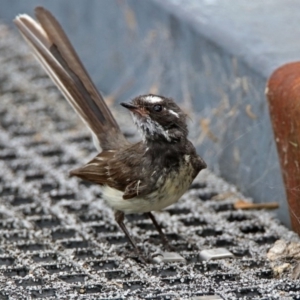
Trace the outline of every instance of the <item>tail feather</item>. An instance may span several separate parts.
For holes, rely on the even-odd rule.
[[[14,21],[27,43],[31,46],[36,57],[50,77],[84,122],[91,130],[98,140],[100,145],[103,150],[117,149],[122,145],[128,144],[118,125],[104,101],[103,97],[97,90],[84,67],[70,42],[60,25],[51,13],[42,7],[36,7],[35,12],[40,24],[27,15],[18,15]]]

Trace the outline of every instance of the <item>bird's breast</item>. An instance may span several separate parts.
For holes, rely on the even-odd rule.
[[[180,164],[179,167],[166,173],[164,173],[158,178],[156,188],[150,193],[142,197],[137,197],[125,200],[123,198],[123,192],[115,189],[105,185],[102,190],[103,194],[103,197],[111,208],[128,213],[143,213],[153,211],[161,210],[178,201],[179,199],[189,187],[194,178],[194,169],[191,163],[189,155],[185,155],[183,160]]]

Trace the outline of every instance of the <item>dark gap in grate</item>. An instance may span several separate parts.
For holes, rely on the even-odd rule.
[[[147,231],[151,231],[155,230],[155,228],[153,224],[151,223],[137,223],[136,226],[143,230]],[[162,228],[165,227],[161,225],[163,224],[160,224]]]
[[[234,209],[233,204],[223,203],[225,204],[216,204],[212,205],[212,207],[216,212],[220,212],[232,210]]]
[[[179,220],[186,226],[198,226],[205,225],[208,223],[202,218],[196,218],[193,217],[189,218],[183,218]]]
[[[8,295],[7,295],[0,291],[0,300],[9,300],[9,299]]]
[[[288,292],[299,292],[299,284],[297,283],[290,282],[290,283],[288,282],[286,283],[278,284],[276,287],[277,290]]]
[[[250,259],[251,260],[242,260],[241,263],[243,267],[251,269],[256,268],[261,268],[265,266],[265,261],[262,261]]]
[[[77,292],[81,294],[91,294],[98,293],[102,292],[103,287],[100,285],[90,285],[92,286],[76,287]],[[101,300],[104,298],[97,298]],[[113,299],[115,299],[114,297]]]
[[[15,280],[16,285],[26,287],[30,286],[34,286],[43,285],[44,283],[44,281],[40,278],[36,279],[34,278],[30,278],[28,279],[19,279]]]
[[[181,241],[183,242],[177,243],[175,244],[174,248],[177,252],[186,251],[194,251],[199,250],[198,246],[194,243],[186,243],[185,241]]]
[[[17,64],[22,64],[23,62],[23,56],[21,55],[17,55],[13,53],[9,53],[9,55],[13,54],[13,56],[9,56],[5,58],[5,59],[2,63],[6,62],[5,63],[12,61],[19,63]]]
[[[57,121],[55,122],[55,126],[58,131],[64,131],[71,130],[74,126],[74,125],[67,122],[63,120],[59,121]],[[92,151],[96,149],[93,147],[95,146],[91,147],[91,149]]]
[[[0,110],[0,115],[1,119],[3,119],[7,113],[7,110],[2,108]],[[0,148],[0,149],[4,149],[5,147],[4,146]],[[0,82],[1,84],[1,79]],[[1,125],[2,127],[2,124]]]
[[[45,90],[49,92],[56,91],[57,89],[58,88],[51,83],[48,83],[50,84],[46,86],[45,89]]]
[[[22,72],[24,72],[27,74],[25,75],[35,73],[39,71],[39,68],[35,65],[37,64],[28,64],[23,61],[23,63],[19,65],[18,63],[18,70]]]
[[[10,277],[10,278],[14,276],[25,277],[29,273],[28,269],[24,268],[11,268],[13,269],[8,269],[4,270],[3,274],[8,277]]]
[[[30,172],[30,173],[25,175],[25,181],[29,181],[42,180],[44,178],[44,174],[40,173],[38,173]]]
[[[28,129],[22,128],[18,128],[20,129],[15,130],[12,132],[13,136],[17,137],[22,136],[20,137],[25,137],[32,136],[36,134],[36,131]]]
[[[99,261],[91,261],[89,264],[91,268],[98,271],[99,270],[113,270],[118,268],[119,266],[114,260],[108,261],[101,261],[97,260]]]
[[[49,263],[57,261],[58,257],[56,253],[39,253],[31,256],[34,262],[40,262]]]
[[[244,221],[249,220],[249,216],[248,218],[246,215],[239,213],[232,212],[227,218],[227,221],[232,222],[240,222]]]
[[[192,255],[188,255],[184,257],[186,260],[187,264],[198,263],[196,262],[201,262],[201,260],[197,254],[190,254]]]
[[[190,284],[191,283],[191,279],[189,278],[182,277],[180,278],[175,278],[177,279],[171,278],[165,278],[161,279],[162,281],[171,286],[187,284]]]
[[[198,293],[200,292],[194,294],[195,300],[199,298],[197,297],[204,297],[200,299],[207,300],[214,300],[219,299],[217,300],[221,300],[225,299],[223,298],[219,295],[215,293],[215,292],[211,290],[213,289],[209,289],[209,291],[205,293],[200,293],[202,292]],[[268,299],[263,299],[266,300]],[[193,297],[192,299],[194,299]]]
[[[38,220],[35,221],[35,223],[38,227],[43,228],[50,228],[55,227],[60,225],[60,221],[58,219],[50,217],[51,218],[42,218]]]
[[[88,249],[79,249],[75,251],[75,254],[77,258],[85,260],[83,259],[97,259],[101,258],[102,255],[97,254],[95,251]]]
[[[204,183],[195,182],[194,184],[193,182],[189,188],[190,189],[202,189],[207,187],[207,184],[203,182]]]
[[[219,194],[215,192],[202,192],[198,195],[199,199],[202,199],[200,200],[204,201],[210,200],[215,196]]]
[[[234,256],[239,257],[251,257],[251,255],[248,249],[246,248],[236,247],[231,248],[230,250]]]
[[[134,291],[138,290],[143,289],[144,286],[142,282],[140,281],[128,281],[123,283],[123,289],[126,290]]]
[[[169,209],[165,211],[167,212],[171,215],[188,214],[191,212],[189,209],[185,208],[172,208],[174,209]]]
[[[106,237],[106,240],[111,244],[123,244],[128,242],[127,238],[123,236],[110,236]]]
[[[76,234],[76,231],[74,229],[70,229],[60,228],[52,232],[51,235],[54,240],[60,239],[71,238]]]
[[[56,291],[58,290],[54,289],[44,289],[40,290],[31,290],[30,293],[32,298],[34,299],[50,297],[56,296]]]
[[[83,143],[78,145],[80,148],[81,149],[85,151],[93,153],[95,150],[95,146],[91,143]],[[96,152],[95,155],[97,154]]]
[[[0,196],[7,196],[16,195],[18,194],[18,190],[17,188],[5,186],[4,188],[3,186],[1,193],[0,191]]]
[[[95,230],[96,233],[113,233],[119,230],[118,229],[116,226],[106,224],[104,225],[96,225],[91,227]]]
[[[6,240],[11,242],[15,241],[19,241],[22,240],[27,239],[29,238],[26,232],[22,231],[22,232],[6,233],[1,237],[5,239],[6,239]]]
[[[202,273],[208,272],[219,271],[222,269],[220,265],[218,263],[212,262],[205,262],[201,263],[196,263],[194,266],[195,269],[198,270]]]
[[[73,165],[77,164],[77,160],[75,158],[65,157],[67,156],[63,156],[61,157],[57,157],[57,159],[55,163],[54,164],[55,166],[60,167],[63,165],[69,165],[73,166]]]
[[[63,264],[55,264],[43,266],[50,274],[53,274],[63,272],[68,272],[72,271],[73,267],[69,265]]]
[[[126,214],[125,217],[129,222],[134,222],[142,220],[146,220],[149,218],[144,214]]]
[[[87,222],[102,221],[103,219],[99,211],[99,214],[83,214],[79,215],[79,219],[83,222]]]
[[[168,240],[173,241],[177,241],[182,240],[182,237],[179,235],[175,233],[167,233],[165,234],[168,239]]]
[[[58,193],[53,195],[50,195],[50,196],[53,201],[68,200],[74,200],[76,199],[76,195],[74,193],[70,192],[69,193],[63,192]]]
[[[164,269],[154,268],[152,270],[152,274],[156,276],[165,277],[169,277],[176,276],[178,273],[176,268],[172,266]]]
[[[94,185],[96,184],[88,181],[82,180],[79,182],[79,185],[87,187],[87,188]]]
[[[118,270],[114,270],[112,271],[107,271],[104,273],[106,278],[109,280],[126,279],[128,279],[129,278],[131,274],[130,272],[126,273],[122,271]]]
[[[76,249],[85,248],[89,247],[89,242],[84,240],[80,240],[82,241],[71,241],[61,242],[61,244],[64,248],[69,249]]]
[[[274,273],[272,269],[264,269],[266,270],[261,270],[257,272],[256,271],[256,276],[261,279],[269,279],[274,278]]]
[[[33,199],[29,197],[24,197],[16,196],[18,197],[14,197],[13,202],[12,200],[11,205],[16,206],[22,205],[29,204],[33,203]]]
[[[10,79],[7,75],[1,74],[0,79],[0,91],[3,92],[4,95],[3,87],[4,89],[6,85],[10,83]]]
[[[22,212],[24,216],[36,216],[38,215],[43,216],[44,214],[43,207],[42,207],[37,204],[35,202],[33,206],[33,204],[30,206],[25,206],[19,211]]]
[[[63,151],[61,149],[57,148],[51,149],[52,148],[48,149],[43,149],[45,150],[41,151],[41,155],[46,156],[44,157],[59,156],[63,155]]]
[[[218,238],[215,243],[215,246],[218,247],[224,247],[231,246],[235,245],[234,241],[232,239],[222,238]]]
[[[14,161],[16,162],[12,162],[10,165],[11,169],[14,171],[22,171],[29,170],[27,169],[31,166],[29,165],[31,164],[22,162]]]
[[[88,275],[84,274],[73,274],[71,275],[62,275],[58,276],[58,278],[68,283],[74,283],[78,282],[82,283],[85,282],[85,279],[88,279]]]
[[[77,205],[77,204],[75,205],[64,205],[64,208],[70,213],[77,213],[81,212],[88,211],[89,205],[87,204],[81,204]]]
[[[13,265],[15,260],[13,259],[15,258],[7,257],[0,257],[0,266],[9,266]]]
[[[169,241],[176,242],[176,241],[180,241],[183,239],[180,236],[175,233],[167,233],[165,234]],[[161,243],[161,238],[159,234],[151,234],[150,237],[150,239],[160,240]]]
[[[12,160],[17,159],[17,156],[15,152],[11,150],[1,150],[0,153],[0,160]]]
[[[0,229],[7,229],[18,228],[18,224],[13,220],[0,220]]]
[[[239,276],[237,274],[223,273],[217,273],[219,274],[215,274],[210,277],[218,284],[221,282],[226,281],[226,282],[231,281],[235,281],[235,282],[239,280]]]
[[[214,227],[207,227],[200,230],[196,231],[196,234],[202,237],[215,236],[222,235],[223,232],[221,230],[213,228]]]
[[[149,296],[146,295],[143,299],[148,300],[172,300],[177,298],[174,298],[174,294],[170,293],[172,294],[161,294],[157,295]]]
[[[58,188],[58,183],[56,182],[42,182],[42,183],[40,188],[42,192],[48,192],[50,191]]]
[[[1,126],[8,131],[9,131],[11,127],[15,128],[17,126],[22,126],[22,124],[21,124],[15,120],[12,120],[8,118],[1,118],[0,121]]]
[[[238,298],[239,299],[253,299],[253,297],[261,296],[261,294],[258,290],[257,288],[241,288],[234,291],[234,293]],[[248,298],[245,298],[246,297]]]
[[[31,94],[27,94],[21,93],[19,95],[15,95],[14,99],[14,103],[17,104],[21,104],[28,105],[28,103],[33,103],[37,101],[38,99],[35,95]]]
[[[46,245],[37,243],[28,243],[30,244],[17,245],[17,248],[23,251],[27,252],[27,251],[29,252],[45,250],[46,249]]]
[[[2,90],[5,95],[6,93],[11,95],[15,96],[16,93],[17,95],[21,93],[21,90],[18,88],[14,86],[12,86],[8,81],[8,85],[4,86]]]
[[[245,224],[240,227],[240,231],[246,234],[253,233],[264,233],[265,231],[264,227],[262,225],[256,224]]]
[[[68,141],[78,143],[87,142],[91,142],[91,136],[89,135],[83,135],[74,137],[68,139]]]
[[[275,243],[275,241],[279,239],[277,236],[269,235],[267,236],[260,236],[254,239],[256,243],[260,245],[265,244],[271,244]]]
[[[44,146],[48,144],[48,142],[43,140],[38,140],[40,141],[31,141],[26,144],[27,147],[29,148],[33,148],[41,146]]]
[[[47,80],[45,81],[49,80],[49,78],[47,74],[45,73],[39,73],[36,69],[35,72],[32,73],[35,75],[32,75],[31,80],[34,81],[40,79]]]

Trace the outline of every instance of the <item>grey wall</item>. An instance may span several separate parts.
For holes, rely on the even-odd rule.
[[[210,168],[238,186],[242,192],[254,198],[256,202],[278,201],[281,205],[278,216],[285,224],[289,224],[288,209],[286,202],[264,91],[267,78],[276,67],[288,61],[300,59],[300,41],[293,36],[300,36],[298,23],[300,11],[300,2],[293,0],[281,1],[277,0],[257,1],[203,0],[199,1],[185,0],[149,0],[145,1],[97,0],[82,1],[78,0],[43,1],[27,0],[23,1],[1,0],[0,18],[9,24],[17,13],[27,13],[33,15],[33,8],[37,5],[43,5],[52,11],[62,24],[75,46],[97,85],[107,95],[115,94],[118,101],[126,100],[136,95],[151,92],[158,93],[173,97],[187,110],[191,117],[191,136],[197,145],[199,152],[206,160]]]

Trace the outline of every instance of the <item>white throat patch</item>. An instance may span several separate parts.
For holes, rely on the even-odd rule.
[[[171,139],[167,130],[164,130],[162,126],[149,118],[145,118],[142,120],[134,114],[132,114],[134,122],[136,125],[142,136],[144,141],[146,140],[146,136],[150,137],[152,136],[153,137],[156,135],[161,135],[165,137],[167,141],[171,142]]]

